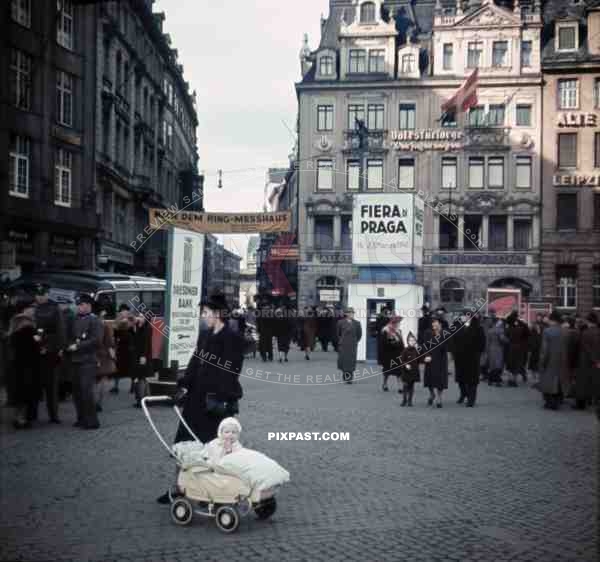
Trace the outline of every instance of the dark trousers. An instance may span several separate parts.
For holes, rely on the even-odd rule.
[[[354,377],[354,373],[352,372],[344,372],[343,375],[343,380],[346,382],[352,382]]]
[[[459,389],[460,391],[460,395],[459,399],[461,400],[465,400],[463,399],[467,398],[467,389],[468,385],[464,383],[460,382],[458,382]]]
[[[57,354],[50,353],[39,356],[37,377],[40,385],[45,397],[47,412],[50,420],[58,419],[58,358]]]
[[[467,399],[467,403],[470,405],[474,405],[477,397],[477,390],[478,384],[474,383],[476,384],[466,384],[465,387],[465,394]]]
[[[97,426],[99,422],[96,411],[96,404],[94,394],[94,390],[96,379],[97,365],[85,363],[73,363],[72,368],[73,398],[77,416],[77,422],[84,427],[90,427]]]
[[[259,350],[262,360],[265,361],[267,360],[272,361],[273,359],[273,341],[272,337],[265,336],[261,336],[259,342]]]

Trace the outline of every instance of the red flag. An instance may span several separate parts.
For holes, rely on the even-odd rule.
[[[451,111],[457,112],[466,111],[477,104],[478,69],[477,67],[451,98],[443,103],[441,107],[443,113]]]

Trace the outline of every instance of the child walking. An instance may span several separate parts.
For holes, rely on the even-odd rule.
[[[401,406],[413,407],[414,383],[420,381],[418,358],[418,351],[416,347],[417,343],[416,337],[410,332],[407,337],[407,346],[403,351],[401,355],[402,372],[400,377],[403,384],[403,399]]]

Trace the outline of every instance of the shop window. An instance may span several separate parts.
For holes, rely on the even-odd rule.
[[[556,270],[558,307],[565,308],[576,308],[577,304],[577,266],[558,266]]]
[[[456,280],[447,280],[440,283],[440,295],[441,301],[445,304],[453,304],[455,305],[464,303],[465,291],[463,284]]]
[[[452,220],[444,215],[439,215],[439,248],[445,250],[454,250],[458,248],[458,219]]]
[[[507,216],[489,216],[489,242],[488,246],[490,250],[498,251],[507,250]]]
[[[481,245],[482,215],[464,215],[464,225],[462,234],[463,236],[463,246],[465,251],[479,251]]]

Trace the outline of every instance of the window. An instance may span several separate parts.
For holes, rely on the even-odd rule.
[[[470,68],[476,68],[480,66],[481,62],[481,56],[483,48],[483,42],[468,42],[467,67]]]
[[[342,250],[350,252],[352,249],[352,216],[342,216],[341,227],[341,236]]]
[[[30,142],[29,138],[11,133],[10,143],[9,162],[9,193],[12,195],[25,198],[29,196],[30,170]]]
[[[490,157],[488,160],[488,187],[491,189],[503,189],[504,185],[504,157]]]
[[[11,49],[10,80],[11,94],[11,98],[16,107],[26,110],[30,109],[31,97],[31,57],[19,50],[15,49]]]
[[[489,216],[489,243],[488,245],[490,250],[507,250],[507,216]]]
[[[515,219],[513,223],[513,246],[515,250],[527,250],[531,249],[532,227],[532,223],[531,219]]]
[[[577,168],[577,133],[560,133],[558,136],[558,162],[559,168]]]
[[[385,73],[385,50],[369,50],[369,73]]]
[[[600,308],[600,266],[596,266],[593,268],[592,279],[592,308]]]
[[[57,71],[57,120],[61,125],[72,126],[72,100],[73,90],[72,77],[68,73],[61,71]]]
[[[360,162],[357,160],[348,160],[347,165],[347,183],[346,188],[350,191],[355,190],[359,190],[360,186]]]
[[[414,130],[416,125],[416,109],[415,104],[400,104],[399,109],[399,129],[404,130]]]
[[[25,27],[31,27],[31,0],[11,0],[11,16],[12,20],[16,22]]]
[[[474,127],[481,127],[485,125],[485,110],[483,106],[476,106],[469,109],[469,126]]]
[[[57,7],[58,11],[57,18],[57,35],[56,39],[58,44],[69,50],[73,49],[73,7],[72,0],[57,0]]]
[[[399,171],[398,176],[399,180],[398,185],[399,189],[404,189],[411,190],[415,188],[415,162],[413,158],[408,158],[404,159],[399,159]]]
[[[369,159],[367,162],[367,189],[372,190],[381,190],[383,187],[383,160],[379,159]]]
[[[594,230],[600,230],[600,193],[594,193],[594,211],[593,226]]]
[[[577,266],[557,266],[556,271],[558,303],[558,307],[563,308],[576,308],[577,304]]]
[[[439,248],[446,250],[458,249],[458,228],[457,219],[453,221],[448,217],[444,215],[439,215]]]
[[[315,248],[321,250],[333,250],[333,218],[330,216],[323,217],[322,215],[315,218]]]
[[[55,170],[55,204],[65,206],[71,206],[72,186],[72,154],[65,149],[59,148],[56,153]]]
[[[362,4],[360,11],[360,23],[374,23],[376,19],[376,6],[374,2],[366,2]]]
[[[484,157],[469,157],[469,187],[475,189],[479,189],[483,188],[484,184]]]
[[[577,195],[574,193],[559,193],[557,196],[556,206],[557,210],[557,230],[577,230]]]
[[[506,67],[508,64],[508,41],[494,41],[492,51],[492,67]]]
[[[449,43],[443,44],[443,70],[453,70],[453,44]]]
[[[366,73],[366,51],[362,50],[350,50],[349,57],[349,73]]]
[[[505,121],[505,107],[502,103],[497,105],[489,105],[488,122],[488,126],[503,126]]]
[[[530,189],[532,184],[532,162],[530,156],[516,156],[516,188],[525,189]]]
[[[409,74],[415,72],[415,55],[411,53],[402,55],[401,64],[401,72],[404,74]]]
[[[481,248],[482,216],[480,215],[464,215],[463,238],[463,247],[465,251],[477,251]]]
[[[356,129],[356,120],[364,121],[364,106],[360,105],[348,105],[348,129]]]
[[[532,41],[522,41],[521,46],[521,68],[528,68],[532,66],[532,59],[531,61],[532,53]]]
[[[457,157],[443,157],[441,166],[442,166],[441,176],[442,178],[442,188],[451,189],[457,187]]]
[[[455,127],[457,126],[456,115],[455,111],[451,110],[446,112],[442,115],[441,124],[443,128],[451,127]]]
[[[333,105],[319,105],[317,108],[317,131],[329,131],[333,130],[333,114],[334,110]]]
[[[464,302],[464,298],[465,292],[464,288],[460,282],[456,280],[445,280],[440,285],[440,297],[442,302],[448,304],[459,304]]]
[[[325,190],[329,191],[333,189],[333,160],[317,160],[317,190]]]
[[[574,50],[577,48],[576,41],[576,25],[571,25],[567,26],[562,26],[558,28],[558,50]]]
[[[384,104],[369,104],[367,114],[367,128],[370,130],[384,130]]]
[[[600,78],[596,78],[594,82],[594,107],[596,108],[600,108]]]
[[[578,79],[566,79],[564,80],[558,80],[559,108],[562,109],[574,109],[578,108]]]
[[[320,60],[320,74],[323,76],[332,76],[334,73],[334,64],[333,57],[329,56],[323,56]]]
[[[517,104],[516,109],[516,126],[522,126],[527,127],[531,126],[531,114],[532,108],[530,104]]]

